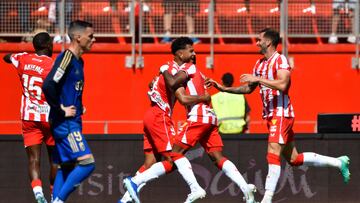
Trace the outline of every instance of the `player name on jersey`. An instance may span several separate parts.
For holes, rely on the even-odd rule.
[[[42,74],[44,70],[44,69],[36,65],[32,64],[25,64],[24,68],[25,72],[27,70],[31,70],[36,72],[40,74]]]

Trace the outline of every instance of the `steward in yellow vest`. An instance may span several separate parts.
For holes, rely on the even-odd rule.
[[[219,126],[219,132],[223,134],[232,134],[243,133],[248,129],[247,125],[249,120],[248,112],[249,114],[250,109],[247,104],[245,97],[241,94],[234,94],[223,92],[219,92],[211,97],[212,105],[218,120]],[[223,86],[231,87],[233,83],[233,77],[231,73],[225,73],[222,78]]]

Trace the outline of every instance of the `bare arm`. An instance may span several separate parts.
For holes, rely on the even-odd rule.
[[[176,90],[175,95],[176,97],[182,105],[186,106],[187,105],[192,105],[197,103],[204,102],[209,103],[211,100],[211,98],[209,94],[207,93],[203,95],[190,95],[186,94],[185,88],[184,87],[180,87]]]
[[[168,88],[174,91],[180,87],[187,79],[187,75],[186,72],[182,71],[178,71],[173,77],[168,71],[164,71],[162,74],[164,78],[166,85]]]
[[[250,83],[257,82],[269,88],[278,90],[283,91],[287,90],[288,87],[290,82],[290,71],[286,70],[278,70],[277,75],[277,79],[273,80],[269,80],[264,78],[257,77],[249,74],[245,74],[241,76],[241,82],[246,82]]]
[[[257,87],[258,83],[254,82],[249,83],[242,85],[238,87],[226,87],[221,85],[213,79],[207,78],[205,82],[205,85],[208,87],[213,86],[220,91],[225,92],[227,92],[237,94],[248,94],[252,93],[255,89]]]
[[[6,54],[3,58],[3,60],[7,63],[12,63],[10,58],[11,58],[12,53],[8,53],[10,54]]]

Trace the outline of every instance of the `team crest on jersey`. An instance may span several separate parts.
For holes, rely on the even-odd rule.
[[[58,83],[64,74],[65,71],[61,68],[59,68],[61,67],[57,68],[56,73],[54,75],[53,80],[57,83]]]
[[[84,84],[83,80],[79,80],[81,81],[76,82],[75,87],[76,90],[78,91],[82,91],[83,89]]]
[[[272,125],[276,125],[277,121],[277,119],[272,119],[271,121]]]

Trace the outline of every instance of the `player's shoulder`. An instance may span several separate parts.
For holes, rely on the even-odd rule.
[[[180,68],[183,69],[188,69],[192,68],[196,69],[196,66],[192,63],[185,63],[181,65]]]
[[[31,56],[32,55],[26,52],[21,52],[19,53],[15,53],[11,54],[11,57],[18,60],[22,58]]]
[[[73,53],[69,50],[65,50],[64,52],[60,53],[56,60],[56,62],[57,66],[65,70],[69,65],[70,64],[71,64],[72,59],[75,57]]]
[[[165,67],[170,68],[171,66],[171,62],[169,61],[165,63],[160,66],[160,68]]]
[[[31,61],[38,64],[48,64],[53,62],[53,59],[50,57],[46,55],[45,55],[29,54],[28,56]]]
[[[180,70],[183,70],[189,74],[189,75],[194,74],[198,71],[197,70],[196,65],[195,65],[191,63],[185,63],[180,66]]]

